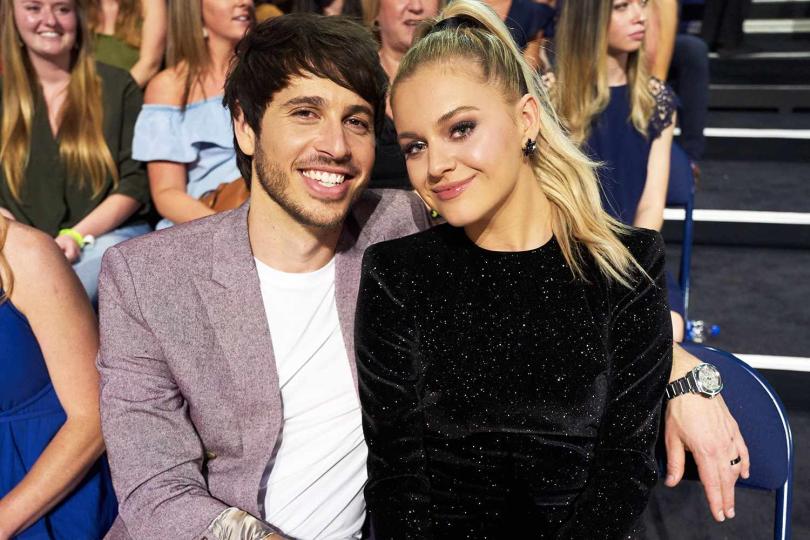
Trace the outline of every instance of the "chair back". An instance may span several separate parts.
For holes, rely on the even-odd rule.
[[[670,180],[668,184],[666,207],[671,208],[684,208],[684,214],[682,237],[682,247],[678,281],[683,297],[684,311],[683,316],[685,321],[688,320],[689,297],[690,291],[690,274],[693,239],[694,231],[693,218],[695,183],[689,159],[686,153],[677,143],[673,143],[671,152],[670,169]]]
[[[790,516],[792,489],[792,477],[794,453],[792,435],[786,411],[779,397],[769,383],[754,369],[732,354],[718,349],[687,343],[684,348],[703,362],[715,365],[720,372],[724,383],[723,398],[731,413],[737,422],[749,451],[751,465],[749,479],[739,479],[737,485],[752,488],[775,491],[777,496],[775,538],[790,538]]]

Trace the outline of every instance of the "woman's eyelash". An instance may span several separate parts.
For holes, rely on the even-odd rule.
[[[476,126],[475,122],[469,121],[465,121],[459,123],[455,125],[451,128],[451,135],[457,138],[463,138],[469,135],[470,133]]]

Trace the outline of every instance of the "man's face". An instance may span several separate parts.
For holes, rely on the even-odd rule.
[[[330,229],[340,227],[350,207],[367,183],[373,163],[375,147],[373,109],[369,103],[353,92],[327,79],[310,76],[291,78],[288,86],[274,95],[262,118],[260,135],[253,141],[253,176],[273,203],[302,225]],[[237,126],[237,137],[244,152],[251,153],[242,140],[244,128]]]

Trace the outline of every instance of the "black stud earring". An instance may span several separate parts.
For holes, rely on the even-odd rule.
[[[536,152],[537,146],[536,141],[530,138],[529,138],[523,147],[522,152],[525,157],[530,157]]]

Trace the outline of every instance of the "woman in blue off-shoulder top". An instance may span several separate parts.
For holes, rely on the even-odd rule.
[[[171,4],[169,17],[168,68],[157,75],[148,85],[145,95],[145,103],[136,125],[132,151],[135,159],[147,162],[151,195],[156,207],[163,219],[156,228],[163,228],[213,214],[213,210],[198,199],[222,184],[236,180],[241,176],[237,167],[229,111],[222,105],[222,93],[228,65],[238,42],[254,22],[253,4],[249,1],[226,5],[210,0],[180,0]]]

